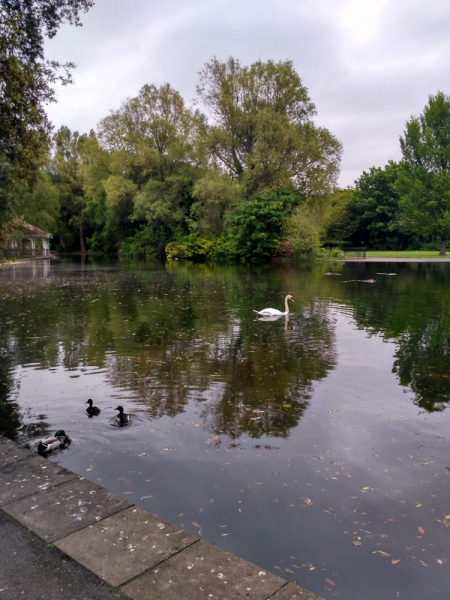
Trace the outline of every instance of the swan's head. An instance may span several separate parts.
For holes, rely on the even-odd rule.
[[[287,300],[289,300],[293,302],[294,302],[294,300],[292,296],[290,295],[288,295],[287,298]]]
[[[88,399],[86,403],[88,403],[90,406],[91,408],[93,404],[93,400],[92,399]]]
[[[123,413],[123,409],[124,411],[123,407],[119,405],[119,406],[114,409],[114,410],[118,410],[120,412],[118,413]]]

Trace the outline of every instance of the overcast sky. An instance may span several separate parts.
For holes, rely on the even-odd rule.
[[[248,65],[259,59],[292,60],[318,111],[317,122],[329,128],[344,145],[340,185],[351,185],[362,171],[400,158],[399,139],[406,120],[422,111],[429,95],[441,90],[450,95],[450,0],[235,0],[96,0],[96,5],[82,18],[83,28],[64,26],[53,40],[47,43],[47,57],[64,62],[70,60],[76,62],[75,85],[59,89],[59,103],[49,108],[50,117],[56,127],[66,125],[81,132],[87,132],[123,100],[136,94],[144,83],[162,84],[168,82],[181,93],[188,103],[194,98],[198,72],[206,61],[214,56],[223,61],[231,55]]]

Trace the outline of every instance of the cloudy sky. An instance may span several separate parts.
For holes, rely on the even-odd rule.
[[[83,17],[83,28],[64,26],[56,37],[47,44],[47,57],[62,61],[71,60],[76,62],[75,85],[59,90],[59,104],[49,107],[50,116],[56,127],[66,125],[81,132],[88,132],[112,108],[117,108],[124,98],[135,95],[143,84],[169,82],[189,102],[194,98],[197,74],[205,62],[214,56],[224,61],[231,55],[248,65],[259,59],[292,60],[318,110],[317,122],[329,128],[345,146],[340,181],[343,186],[352,184],[362,171],[374,166],[384,166],[389,159],[400,159],[398,139],[406,120],[422,111],[429,95],[441,90],[450,95],[450,2],[445,0],[255,0],[97,0],[94,8]]]

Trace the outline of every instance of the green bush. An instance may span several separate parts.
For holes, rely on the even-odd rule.
[[[152,232],[146,229],[142,229],[133,236],[127,238],[121,242],[119,250],[120,255],[128,257],[144,257],[149,258],[155,256],[156,252],[156,247],[155,238]]]
[[[284,232],[285,238],[281,245],[283,255],[296,260],[311,260],[321,255],[319,232],[317,227],[312,217],[310,216],[308,207],[303,205],[297,207],[284,226]]]
[[[222,238],[211,238],[194,234],[192,234],[182,240],[171,242],[166,246],[165,251],[168,259],[187,259],[201,261],[210,259],[213,255]]]
[[[280,188],[267,194],[254,196],[249,200],[241,200],[234,205],[228,215],[229,227],[227,231],[227,240],[218,251],[223,253],[230,257],[234,256],[244,261],[258,261],[270,258],[275,254],[283,237],[283,228],[286,221],[299,199],[293,192]]]

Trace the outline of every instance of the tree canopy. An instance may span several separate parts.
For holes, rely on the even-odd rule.
[[[441,255],[446,255],[446,242],[450,237],[450,97],[439,91],[435,96],[431,96],[420,117],[414,117],[406,123],[406,129],[400,143],[403,155],[403,161],[397,186],[400,196],[400,207],[402,211],[402,221],[409,230],[419,234],[433,236],[441,240]]]
[[[93,4],[93,0],[0,0],[0,227],[6,219],[17,191],[25,182],[32,187],[39,179],[39,170],[45,162],[50,143],[51,126],[45,110],[46,105],[56,100],[53,84],[58,80],[64,84],[71,83],[70,69],[75,66],[71,63],[61,64],[55,61],[47,61],[44,56],[44,39],[54,37],[63,22],[80,25],[80,12],[87,11]]]

